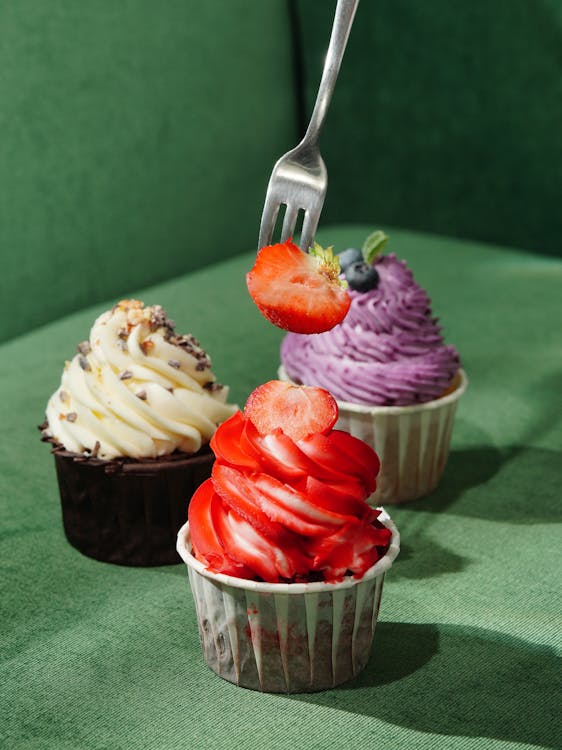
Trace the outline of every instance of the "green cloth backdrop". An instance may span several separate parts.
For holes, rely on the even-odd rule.
[[[562,3],[558,0],[473,0],[464,3],[447,0],[361,0],[321,142],[330,180],[323,220],[328,221],[368,221],[499,243],[560,256],[562,228]],[[332,19],[325,2],[296,0],[306,108],[309,112],[315,97]]]
[[[0,320],[0,341],[125,290],[160,281],[241,252],[256,242],[264,191],[275,154],[292,146],[296,137],[291,28],[285,1],[224,0],[168,0],[163,4],[147,0],[98,0],[92,3],[69,0],[25,0],[0,4],[0,181],[0,300],[9,314]]]

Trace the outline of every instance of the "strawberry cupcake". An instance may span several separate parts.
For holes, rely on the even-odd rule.
[[[445,344],[437,319],[433,316],[429,296],[415,281],[406,263],[393,254],[383,255],[381,251],[388,238],[381,232],[376,232],[367,239],[362,251],[348,248],[339,255],[342,276],[347,282],[351,305],[343,321],[330,330],[313,335],[291,332],[282,341],[280,377],[296,383],[321,386],[329,390],[338,401],[340,416],[338,425],[374,446],[382,460],[377,491],[370,502],[397,503],[412,500],[429,493],[438,483],[447,460],[457,402],[468,384],[455,347]]]
[[[193,336],[176,334],[174,324],[160,306],[146,306],[137,300],[124,300],[95,320],[88,339],[79,344],[74,358],[65,364],[60,385],[48,401],[45,421],[41,427],[43,439],[53,445],[66,536],[72,545],[90,557],[109,562],[132,565],[158,565],[178,562],[175,546],[176,531],[185,511],[185,500],[209,476],[214,458],[208,444],[217,427],[237,410],[226,402],[228,389],[216,382],[208,356]]]
[[[368,445],[344,432],[333,428],[339,414],[334,398],[323,389],[272,381],[253,391],[244,409],[219,427],[210,443],[216,457],[211,477],[198,488],[189,505],[188,522],[179,530],[177,548],[187,567],[198,618],[200,639],[207,664],[221,677],[241,686],[267,692],[308,692],[331,688],[354,677],[365,667],[371,650],[385,574],[399,551],[399,534],[387,514],[365,502],[375,489],[380,460]]]

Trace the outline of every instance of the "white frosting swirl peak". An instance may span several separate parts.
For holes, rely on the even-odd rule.
[[[138,300],[124,300],[97,318],[92,327],[89,340],[79,345],[77,354],[65,365],[60,386],[48,402],[46,413],[48,425],[43,434],[69,451],[109,459],[120,457],[152,458],[169,454],[177,450],[193,454],[210,440],[217,426],[236,411],[236,407],[225,403],[229,389],[216,383],[210,359],[193,336],[176,335],[173,321],[169,320],[160,306],[146,307]]]

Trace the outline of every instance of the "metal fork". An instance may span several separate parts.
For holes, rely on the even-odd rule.
[[[281,236],[281,243],[293,235],[300,209],[305,211],[300,241],[301,248],[308,251],[314,238],[327,189],[327,171],[318,146],[318,138],[328,109],[359,0],[338,0],[327,54],[315,104],[306,133],[299,144],[280,158],[274,166],[269,182],[261,221],[258,248],[271,244],[280,206],[286,205]]]

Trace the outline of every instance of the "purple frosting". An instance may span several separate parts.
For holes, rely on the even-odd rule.
[[[324,387],[340,400],[365,405],[410,405],[429,401],[441,396],[447,390],[459,368],[459,356],[455,348],[444,344],[438,321],[432,314],[430,301],[426,292],[418,286],[404,261],[399,261],[393,253],[377,258],[375,265],[379,275],[379,284],[375,289],[362,293],[350,289],[351,306],[343,322],[325,333],[311,335],[290,333],[284,339],[281,346],[281,360],[289,377],[296,382]]]

